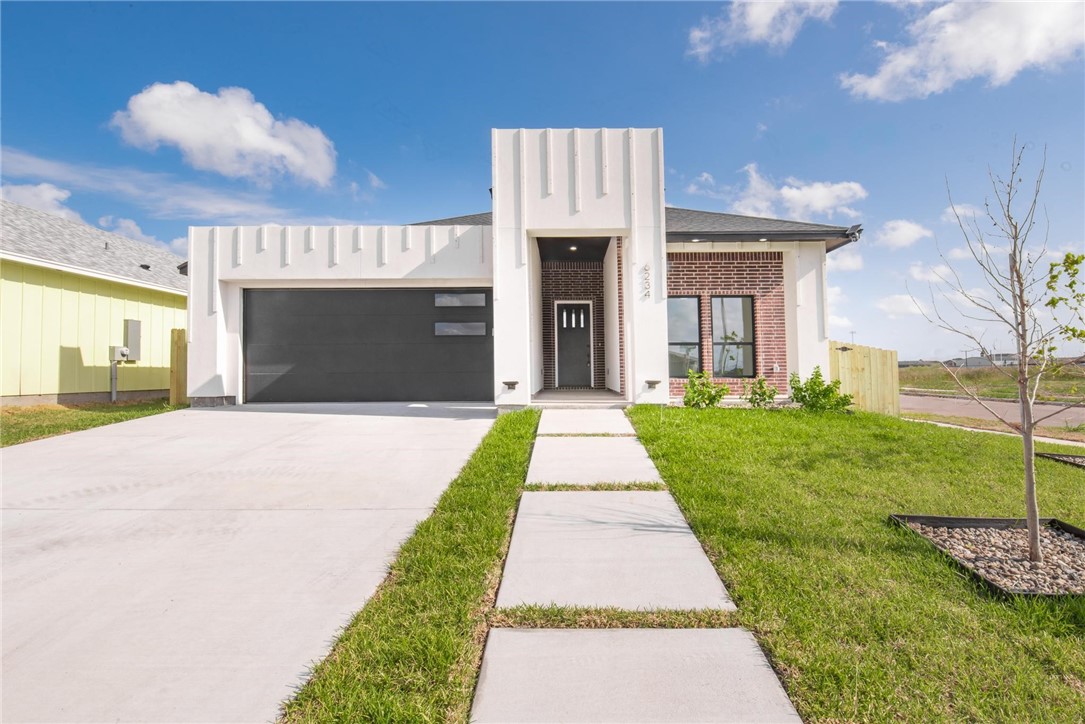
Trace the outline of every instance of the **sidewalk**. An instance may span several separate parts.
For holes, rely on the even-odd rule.
[[[663,483],[622,410],[544,410],[528,474],[529,490],[522,496],[496,604],[498,610],[528,606],[651,611],[734,611],[734,604],[669,491],[620,489],[620,485]],[[486,644],[471,719],[476,722],[634,722],[799,722],[799,717],[752,634],[741,628],[592,628],[586,629],[492,628]],[[563,485],[563,490],[546,490],[549,485]]]

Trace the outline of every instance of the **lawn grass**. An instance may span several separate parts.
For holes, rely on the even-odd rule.
[[[992,598],[963,576],[921,538],[886,522],[889,513],[906,513],[1022,517],[1023,513],[1021,442],[1009,437],[976,434],[874,415],[811,414],[798,410],[697,410],[641,406],[629,413],[654,462],[739,606],[737,622],[753,630],[771,658],[800,714],[808,721],[1085,721],[1085,602],[1081,598],[1061,601]],[[1080,470],[1043,459],[1037,461],[1040,512],[1079,525],[1085,524],[1085,479]],[[1075,452],[1076,448],[1040,444],[1040,450]]]
[[[441,497],[432,515],[420,524],[404,544],[384,583],[356,616],[295,698],[285,705],[283,719],[288,722],[439,721],[467,721],[487,627],[487,615],[492,606],[509,540],[515,508],[525,479],[539,414],[535,409],[501,415],[463,469]]]
[[[29,441],[185,408],[188,405],[172,406],[164,399],[147,401],[113,404],[106,403],[81,405],[44,405],[27,407],[7,406],[0,409],[0,448]]]
[[[910,411],[902,414],[907,419],[933,421],[985,430],[1016,433],[1016,431],[998,420],[915,412]],[[1079,425],[1072,425],[1066,424],[1061,426],[1057,425],[1036,427],[1036,435],[1041,436],[1076,442],[1085,442],[1085,424]]]
[[[1003,399],[1016,399],[1018,394],[1015,383],[998,370],[991,367],[972,367],[953,370],[963,382],[975,395]],[[965,395],[947,370],[940,365],[926,365],[900,368],[899,373],[900,388],[910,388],[922,390],[939,391],[955,395]],[[1080,401],[1085,394],[1085,366],[1066,367],[1058,373],[1049,373],[1042,378],[1039,400]]]
[[[510,628],[569,628],[588,629],[611,628],[717,628],[735,626],[735,612],[709,609],[639,611],[620,609],[612,607],[598,608],[587,607],[522,605],[516,607],[497,609],[490,612],[488,620],[491,627]]]

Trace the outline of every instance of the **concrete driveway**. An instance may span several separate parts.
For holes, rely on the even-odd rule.
[[[494,421],[494,408],[470,405],[345,404],[341,405],[265,405],[175,412],[12,447],[3,450],[2,711],[5,722],[254,722],[275,719],[280,704],[305,680],[310,664],[321,659],[339,631],[374,592],[400,544],[427,514]]]

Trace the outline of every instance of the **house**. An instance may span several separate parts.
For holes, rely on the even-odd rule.
[[[496,129],[492,131],[492,211],[401,226],[225,226],[190,228],[189,394],[195,404],[302,401],[484,400],[514,407],[573,393],[584,399],[664,403],[683,392],[687,370],[707,369],[733,385],[760,375],[784,391],[791,371],[807,377],[817,365],[828,370],[826,254],[858,239],[862,229],[666,207],[662,129]]]
[[[138,358],[117,364],[117,399],[124,400],[166,396],[169,387],[170,329],[186,327],[187,280],[178,272],[179,257],[161,248],[6,201],[0,201],[0,358],[2,362],[0,401],[6,404],[78,403],[110,400],[111,348],[139,343],[132,356]]]

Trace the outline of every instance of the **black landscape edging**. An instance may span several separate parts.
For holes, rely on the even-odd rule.
[[[989,591],[997,595],[1009,598],[1018,597],[1052,599],[1080,598],[1083,594],[1069,593],[1049,593],[1010,591],[984,576],[973,568],[965,564],[926,536],[910,527],[909,522],[931,527],[1019,529],[1027,527],[1025,519],[1009,518],[993,518],[890,514],[889,522],[897,525],[920,538],[948,559],[958,568]],[[1054,518],[1040,518],[1040,524],[1073,535],[1085,542],[1085,530]]]
[[[1081,458],[1085,461],[1085,454],[1081,455],[1051,453],[1038,452],[1034,456],[1054,460],[1066,464],[1085,469],[1085,462],[1080,462],[1073,458]]]

